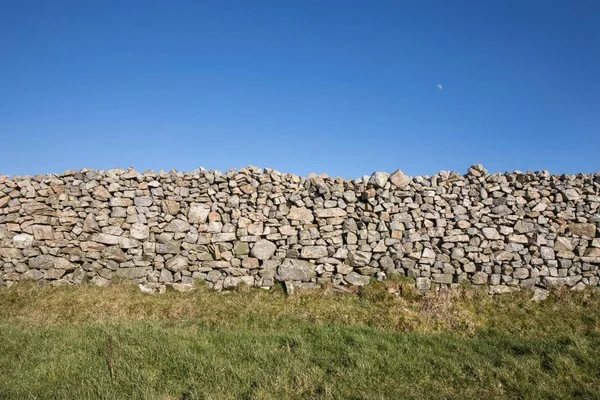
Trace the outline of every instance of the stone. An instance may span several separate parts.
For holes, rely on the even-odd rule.
[[[556,259],[554,250],[552,248],[543,246],[543,247],[540,248],[540,252],[542,259],[547,260],[552,260]]]
[[[181,242],[179,241],[172,240],[165,243],[157,243],[155,246],[155,250],[157,254],[178,254],[180,250],[181,246]]]
[[[292,220],[299,221],[304,224],[308,224],[314,222],[314,216],[311,210],[304,208],[292,206],[289,211],[287,215],[287,219]]]
[[[55,257],[57,258],[54,258],[53,263],[54,268],[62,270],[71,271],[75,271],[78,267],[78,266],[67,259],[59,257]]]
[[[471,277],[471,282],[476,285],[483,285],[488,283],[488,274],[484,272],[477,272]]]
[[[134,202],[135,206],[140,207],[149,207],[153,204],[153,200],[152,197],[148,196],[142,196],[140,197],[136,197],[134,200]]]
[[[247,242],[236,241],[234,245],[233,251],[236,256],[244,255],[248,255],[249,253],[249,246]]]
[[[47,254],[43,254],[45,255],[40,255],[34,258],[29,260],[28,264],[30,268],[35,269],[49,269],[53,267],[54,267],[54,263],[55,257],[51,255]]]
[[[83,223],[83,228],[82,228],[84,232],[99,232],[100,228],[98,223],[95,217],[95,215],[90,213],[86,217]]]
[[[0,257],[3,258],[17,259],[22,257],[23,255],[22,251],[20,249],[7,247],[0,247]]]
[[[53,231],[51,226],[43,225],[32,225],[31,228],[35,240],[53,240],[54,236]]]
[[[501,239],[501,237],[497,230],[494,228],[483,228],[482,231],[483,234],[486,239],[491,240],[497,240]]]
[[[274,243],[270,241],[265,239],[261,239],[255,243],[252,247],[250,254],[254,257],[260,260],[267,260],[273,256],[275,252],[277,247]]]
[[[165,268],[163,268],[160,272],[159,282],[164,283],[169,283],[173,282],[173,276],[172,272]]]
[[[344,275],[346,275],[353,271],[353,267],[343,263],[336,265],[336,269],[337,273]]]
[[[34,238],[35,237],[29,234],[23,233],[22,234],[18,234],[14,236],[12,240],[13,246],[19,249],[22,249],[31,247],[33,243]]]
[[[370,252],[358,251],[350,251],[348,255],[348,262],[350,266],[357,267],[364,266],[368,265],[371,259],[372,255]]]
[[[302,248],[300,257],[302,258],[309,259],[316,259],[326,257],[328,256],[327,246],[306,246]]]
[[[513,277],[516,279],[525,279],[529,277],[529,270],[526,268],[517,268],[513,273]]]
[[[145,240],[149,238],[149,235],[150,231],[148,226],[144,224],[140,223],[133,223],[130,229],[130,237],[134,239],[141,240]]]
[[[179,214],[180,210],[180,205],[177,201],[171,200],[164,200],[162,204],[163,208],[163,212],[167,214],[172,215],[174,216]]]
[[[122,278],[129,279],[135,279],[142,278],[146,276],[148,272],[148,267],[133,267],[131,268],[119,268],[115,271],[115,275]]]
[[[42,271],[37,270],[33,269],[30,269],[23,274],[23,279],[33,280],[37,281],[43,279],[45,275]]]
[[[534,292],[533,296],[531,299],[532,302],[540,302],[546,300],[548,296],[549,292],[546,290],[536,288]]]
[[[107,245],[116,245],[120,243],[120,236],[113,235],[104,233],[99,233],[92,236],[91,239],[93,241]]]
[[[344,276],[344,280],[351,285],[358,286],[363,286],[369,284],[371,278],[369,276],[361,275],[355,272],[352,272]]]
[[[431,286],[431,280],[427,277],[417,277],[416,280],[416,288],[421,291],[426,291],[430,290]]]
[[[236,239],[236,234],[234,233],[216,233],[218,234],[213,234],[212,237],[211,242],[213,243],[224,242],[228,242],[235,241]]]
[[[406,175],[400,170],[399,169],[389,176],[389,182],[394,186],[400,189],[403,189],[407,187],[410,183],[410,178]]]
[[[576,189],[572,188],[571,188],[563,191],[563,193],[568,200],[571,201],[575,201],[580,200],[581,197],[579,193]]]
[[[380,188],[384,188],[386,183],[387,183],[389,176],[390,175],[384,172],[376,172],[374,173],[373,173],[369,180],[369,184],[373,185],[376,187]]]
[[[443,284],[450,284],[453,282],[453,278],[451,274],[432,274],[431,278],[433,282]]]
[[[346,211],[340,208],[330,208],[326,209],[319,209],[315,210],[315,215],[319,218],[332,218],[343,217],[347,215]]]
[[[295,259],[286,258],[278,268],[277,267],[278,280],[283,281],[298,281],[307,282],[316,277],[315,265],[307,261]]]
[[[116,246],[110,246],[102,250],[102,257],[106,259],[115,261],[119,263],[126,261],[126,257],[125,254],[121,248],[122,247]]]
[[[190,284],[182,283],[174,283],[171,285],[174,290],[178,292],[189,292],[195,290],[195,289],[194,285]]]
[[[589,238],[594,238],[596,233],[596,228],[595,224],[587,223],[570,223],[568,226],[570,232],[576,235]]]
[[[190,230],[190,224],[187,222],[181,219],[174,219],[165,227],[165,231],[170,232],[186,232]]]
[[[189,209],[188,214],[188,219],[189,223],[194,224],[202,224],[206,222],[209,214],[211,210],[209,205],[203,204],[192,204]]]
[[[185,269],[188,265],[188,259],[185,257],[180,255],[176,255],[176,256],[170,259],[166,262],[166,268],[174,273],[179,272]]]
[[[96,276],[91,279],[91,283],[95,285],[96,286],[102,287],[106,287],[110,285],[110,280],[100,276]]]

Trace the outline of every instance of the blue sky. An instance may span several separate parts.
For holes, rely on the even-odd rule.
[[[411,175],[431,174],[443,169],[465,172],[470,164],[482,163],[492,172],[548,169],[552,174],[600,171],[600,1],[226,1],[48,1],[0,0],[0,175],[54,173],[70,169],[127,167],[190,171],[198,167],[223,170],[255,165],[303,175],[314,172],[353,178],[379,170],[391,172],[398,168]]]

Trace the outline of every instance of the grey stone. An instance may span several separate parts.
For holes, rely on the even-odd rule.
[[[350,251],[348,255],[348,262],[350,266],[357,267],[364,266],[368,265],[371,259],[372,255],[370,252],[358,251]]]
[[[306,282],[316,277],[315,265],[307,261],[295,259],[286,258],[278,268],[277,272],[279,281],[302,281]]]
[[[116,275],[123,278],[128,279],[136,279],[140,278],[145,277],[148,272],[148,268],[146,267],[134,267],[130,268],[118,268],[115,272]]]
[[[254,257],[260,260],[267,260],[272,257],[275,252],[277,247],[274,243],[270,241],[265,239],[261,239],[254,244],[251,250],[250,254]]]
[[[384,172],[376,172],[374,173],[373,173],[369,180],[369,184],[371,184],[379,188],[383,188],[387,182],[390,175]]]
[[[173,272],[179,272],[185,269],[188,265],[188,259],[185,257],[180,255],[176,255],[176,256],[170,259],[166,262],[166,268]]]
[[[183,220],[179,219],[174,219],[165,227],[165,231],[170,232],[186,232],[190,230],[190,226],[189,223]]]
[[[370,280],[370,276],[361,275],[355,272],[352,272],[344,276],[344,278],[350,285],[359,286],[363,286],[369,284]]]

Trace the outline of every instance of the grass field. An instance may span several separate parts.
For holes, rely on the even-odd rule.
[[[222,295],[201,287],[193,293],[142,294],[134,285],[118,284],[108,288],[80,287],[40,288],[31,283],[0,289],[0,399],[448,399],[512,398],[517,399],[600,399],[600,293],[594,289],[581,293],[555,292],[543,303],[530,302],[531,292],[490,297],[480,290],[466,287],[454,292],[421,297],[401,282],[375,283],[355,295],[334,293],[330,288],[286,297],[281,290],[244,289]],[[388,293],[389,286],[402,289],[403,297],[397,298]]]

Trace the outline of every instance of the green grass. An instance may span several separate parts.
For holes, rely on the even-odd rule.
[[[600,399],[600,294],[592,290],[583,293],[555,292],[542,304],[529,302],[530,292],[491,297],[468,287],[455,292],[422,297],[404,287],[400,299],[389,294],[388,289],[397,290],[401,282],[384,284],[376,283],[355,295],[340,295],[328,289],[286,297],[280,289],[270,293],[257,289],[221,294],[200,288],[197,292],[145,295],[125,283],[107,288],[86,287],[38,288],[30,283],[0,290],[0,399],[444,399],[526,398],[531,399]]]

